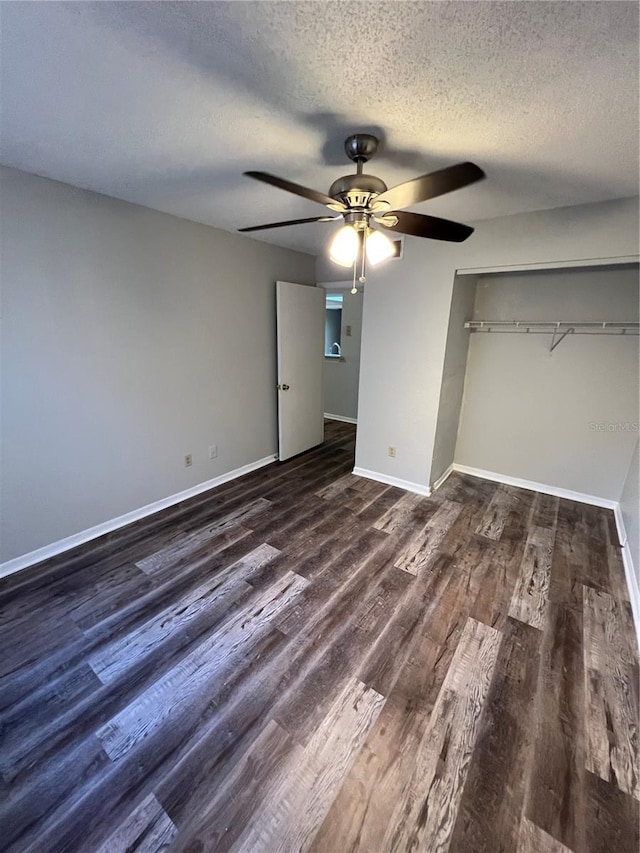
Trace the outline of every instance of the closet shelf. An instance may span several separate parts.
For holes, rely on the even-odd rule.
[[[609,321],[587,322],[552,321],[525,321],[521,320],[503,321],[485,321],[467,321],[463,326],[473,332],[503,333],[552,334],[550,353],[554,350],[565,337],[570,334],[618,335],[640,335],[640,322],[617,322]]]

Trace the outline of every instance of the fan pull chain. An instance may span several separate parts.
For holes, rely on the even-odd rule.
[[[351,294],[357,294],[356,280],[356,276],[357,256],[355,260],[354,258],[353,269],[353,285],[351,290]]]
[[[362,261],[361,274],[359,278],[360,283],[364,284],[366,280],[366,232],[363,231],[362,234],[361,249],[362,255]]]

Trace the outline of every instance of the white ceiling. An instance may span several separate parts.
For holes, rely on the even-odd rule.
[[[335,178],[353,170],[342,151],[343,138],[355,131],[375,131],[383,140],[382,152],[367,169],[392,185],[444,165],[471,158],[485,169],[489,180],[415,209],[464,221],[633,195],[638,191],[638,3],[608,2],[339,2],[71,2],[2,2],[1,12],[0,158],[8,165],[229,230],[253,224],[322,214],[324,208],[241,176],[246,169],[266,170],[326,192]],[[334,226],[317,224],[264,232],[259,239],[312,252],[322,250]]]

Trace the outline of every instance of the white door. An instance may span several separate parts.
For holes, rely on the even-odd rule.
[[[284,460],[322,443],[324,438],[323,399],[325,289],[285,282],[276,282],[277,329],[278,398],[279,458]]]

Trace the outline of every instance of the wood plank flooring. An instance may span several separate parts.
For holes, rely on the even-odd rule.
[[[360,853],[457,851],[461,853],[637,853],[639,846],[638,657],[615,528],[609,511],[453,474],[430,499],[353,476],[354,427],[327,422],[324,445],[285,463],[269,466],[0,582],[0,850],[27,853],[206,851]]]

